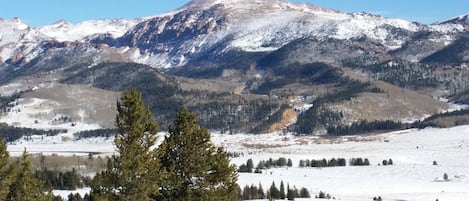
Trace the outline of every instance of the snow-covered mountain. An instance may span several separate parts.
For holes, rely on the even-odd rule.
[[[118,19],[110,20],[102,19],[100,20],[94,20],[84,21],[76,24],[72,24],[66,21],[61,20],[53,24],[37,28],[37,32],[38,31],[56,40],[61,42],[68,41],[80,41],[88,37],[95,35],[104,34],[108,34],[112,37],[116,38],[120,37],[125,34],[128,30],[137,24],[138,22],[144,19]]]
[[[174,82],[173,88],[202,89],[218,93],[243,95],[243,93],[259,95],[261,99],[272,91],[278,97],[294,94],[309,97],[307,105],[324,91],[338,91],[337,87],[345,90],[350,77],[363,81],[378,79],[399,87],[414,89],[428,87],[427,94],[459,95],[463,98],[467,83],[462,78],[469,74],[465,67],[469,62],[467,27],[463,24],[464,17],[457,18],[459,22],[428,25],[364,13],[347,13],[303,3],[293,3],[281,0],[193,0],[180,8],[164,14],[135,19],[93,20],[73,24],[63,21],[42,27],[32,28],[17,19],[0,20],[0,84],[9,84],[21,81],[23,89],[31,89],[45,82],[75,85],[85,85],[105,90],[118,91],[137,84],[148,87],[152,77],[143,77],[133,74],[139,71],[125,67],[146,68],[150,66],[162,70],[169,75],[186,76],[197,80]],[[446,109],[427,97],[430,107],[420,110],[414,105],[407,106],[414,110],[405,118],[415,118]],[[201,84],[197,78],[213,79],[213,84]],[[383,112],[383,119],[396,119],[388,112]],[[395,106],[401,101],[399,97],[390,105]],[[439,70],[442,65],[454,71]],[[264,126],[255,121],[252,128]],[[128,62],[139,63],[148,65],[133,65]],[[202,109],[200,113],[213,114]],[[155,86],[159,86],[160,82],[154,82]],[[108,69],[115,72],[108,74]],[[123,83],[116,84],[117,79]],[[194,101],[188,98],[183,101]],[[172,99],[167,102],[175,103]]]
[[[452,19],[460,23],[448,23],[452,20],[437,25],[428,26],[399,19],[392,19],[365,13],[344,13],[336,10],[321,8],[310,4],[300,3],[293,3],[281,0],[193,0],[177,10],[157,16],[135,19],[93,20],[72,24],[62,20],[44,27],[32,28],[24,24],[18,19],[0,21],[0,61],[12,64],[24,64],[45,52],[50,46],[39,45],[48,41],[91,43],[95,45],[105,44],[115,49],[124,57],[136,62],[148,64],[158,68],[166,68],[183,66],[194,61],[224,59],[228,54],[230,58],[237,52],[270,52],[275,51],[288,44],[299,39],[312,38],[319,40],[335,39],[341,41],[347,41],[368,40],[383,46],[385,51],[397,51],[413,40],[413,36],[421,32],[430,32],[435,33],[432,38],[427,38],[436,47],[419,57],[403,58],[412,61],[419,60],[454,41],[458,33],[464,32],[464,26],[460,24],[468,21],[467,15]]]
[[[465,26],[469,25],[469,13],[463,15],[457,16],[448,20],[444,21],[438,24],[456,24],[465,25]]]
[[[428,26],[399,19],[391,19],[365,13],[343,13],[335,10],[320,8],[310,4],[291,3],[278,0],[259,0],[255,1],[241,0],[218,1],[213,0],[192,1],[175,12],[163,16],[150,19],[137,25],[118,40],[118,44],[140,50],[140,55],[132,53],[138,61],[157,67],[167,67],[182,66],[193,61],[208,58],[212,60],[226,60],[225,56],[237,51],[248,52],[269,52],[274,51],[296,40],[307,38],[314,38],[319,40],[334,39],[345,41],[353,41],[365,39],[381,45],[388,51],[393,51],[401,48],[420,32],[431,32],[436,33],[433,38],[427,38],[438,47],[433,50],[452,43],[458,33],[465,31],[463,26],[455,24]],[[412,60],[419,60],[424,56],[417,58],[408,58]],[[429,51],[428,55],[433,51]]]
[[[0,63],[8,62],[11,63],[16,63],[18,62],[23,63],[36,57],[41,51],[36,47],[44,40],[48,40],[47,36],[41,33],[25,24],[18,18],[15,18],[10,20],[0,19]]]

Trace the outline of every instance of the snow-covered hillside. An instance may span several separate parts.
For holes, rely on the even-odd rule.
[[[21,59],[31,60],[41,52],[36,48],[42,41],[47,40],[47,36],[44,35],[25,24],[18,18],[7,20],[0,18],[0,63],[3,63],[8,60],[13,63],[17,62]]]
[[[137,23],[143,19],[119,19],[109,20],[104,19],[100,20],[96,20],[84,21],[76,24],[72,24],[66,21],[61,20],[53,24],[37,28],[37,31],[42,33],[56,40],[61,42],[66,41],[80,41],[89,36],[100,34],[108,34],[113,37],[116,38],[120,37],[126,33],[129,29],[137,24]]]

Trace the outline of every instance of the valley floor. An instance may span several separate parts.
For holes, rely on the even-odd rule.
[[[239,183],[241,187],[252,184],[257,185],[261,183],[264,190],[268,189],[274,180],[278,188],[280,181],[298,188],[305,187],[311,192],[313,197],[321,191],[328,193],[337,199],[354,201],[363,200],[371,200],[376,196],[380,196],[385,200],[410,200],[414,201],[443,200],[466,200],[469,196],[469,125],[446,129],[438,129],[432,128],[421,130],[407,130],[383,134],[355,137],[334,138],[282,135],[277,133],[258,135],[248,135],[244,134],[230,135],[213,134],[213,140],[215,144],[226,147],[227,151],[243,153],[241,157],[233,158],[232,162],[238,166],[252,158],[255,166],[260,160],[276,159],[280,157],[291,158],[293,162],[293,167],[287,168],[276,168],[265,170],[261,174],[247,173],[239,173]],[[90,140],[60,142],[59,136],[54,139],[47,139],[37,138],[32,141],[21,140],[13,144],[9,144],[8,148],[12,155],[19,155],[25,147],[32,153],[48,153],[85,155],[89,152],[105,154],[111,154],[113,150],[112,139],[97,138]],[[317,168],[298,168],[299,160],[311,159],[354,158],[368,158],[371,166],[356,166]],[[394,165],[389,166],[377,165],[387,159],[393,159]],[[448,180],[442,179],[445,172],[448,176]],[[432,165],[435,160],[438,165]]]

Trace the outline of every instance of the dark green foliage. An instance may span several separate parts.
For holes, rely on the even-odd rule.
[[[98,88],[115,91],[122,91],[135,86],[142,94],[144,102],[149,106],[155,117],[164,126],[169,125],[170,119],[174,119],[176,112],[182,107],[182,103],[180,99],[176,97],[176,94],[180,93],[180,89],[177,83],[174,79],[163,75],[149,66],[135,63],[101,63],[92,68],[88,68],[84,70],[80,70],[76,72],[71,70],[67,71],[69,73],[69,77],[61,82],[68,84],[84,84],[91,85]]]
[[[389,165],[388,164],[387,160],[383,160],[382,163],[383,166]]]
[[[218,148],[213,145],[210,140],[210,134],[206,128],[199,127],[195,114],[191,113],[186,109],[183,109],[176,117],[173,124],[169,129],[169,133],[165,138],[159,149],[162,168],[159,173],[165,177],[161,186],[161,195],[157,196],[157,200],[180,201],[198,200],[211,201],[227,201],[236,199],[238,187],[236,183],[237,179],[237,174],[234,166],[230,164],[227,154],[222,148]]]
[[[68,195],[68,200],[66,201],[84,201],[84,200],[79,193],[73,194],[72,193]]]
[[[241,164],[238,169],[237,171],[240,173],[251,173],[252,171],[252,169],[250,169],[246,166],[248,165],[242,164]]]
[[[253,167],[254,169],[253,160],[252,159],[248,159],[246,163],[248,165],[246,165],[250,173],[251,172],[252,172]]]
[[[227,132],[231,133],[242,132],[248,132],[255,133],[266,132],[268,127],[274,122],[277,122],[280,118],[286,107],[278,104],[275,102],[270,102],[267,100],[257,100],[247,101],[239,99],[236,103],[231,101],[211,101],[207,103],[189,107],[189,109],[197,114],[201,126],[221,131],[222,133]],[[207,100],[216,100],[216,98],[207,97]]]
[[[77,173],[75,169],[72,169],[72,171],[68,171],[63,173],[61,172],[44,169],[45,170],[41,170],[35,171],[34,176],[38,179],[44,182],[45,189],[69,190],[75,190],[78,188],[82,188],[86,186],[91,186],[91,178],[82,176]]]
[[[422,121],[418,121],[414,123],[413,124],[412,126],[416,128],[422,129],[428,127],[436,127],[441,128],[448,127],[448,126],[444,124],[439,122],[440,119],[449,118],[457,119],[460,117],[468,116],[469,114],[469,109],[460,109],[462,110],[458,110],[449,112],[435,114],[429,117]],[[461,125],[469,123],[469,122],[463,120],[464,121],[457,122],[456,120],[452,126],[454,126]]]
[[[324,158],[321,160],[316,160],[314,159],[307,163],[310,164],[310,168],[311,167],[331,167],[342,166],[346,166],[346,160],[343,158],[333,158],[329,160],[327,160]],[[305,167],[309,167],[309,166],[303,166]],[[309,161],[308,159],[307,161]]]
[[[325,107],[319,106],[314,106],[305,112],[300,114],[298,118],[297,122],[294,126],[295,132],[299,134],[311,134],[318,129],[325,126],[325,125],[338,123],[343,116],[341,112],[335,112]]]
[[[316,198],[323,199],[331,199],[331,195],[325,192],[321,191],[320,191],[316,197]]]
[[[304,187],[303,186],[300,190],[299,195],[299,197],[304,198],[311,198],[310,192]]]
[[[291,159],[289,158],[287,162],[287,166],[290,167],[294,166],[293,165],[293,163]]]
[[[299,193],[297,188],[296,187],[290,188],[289,184],[288,186],[287,184],[287,199],[290,200],[294,200],[296,198],[306,198],[308,197],[304,197]],[[306,188],[302,187],[304,188],[301,188],[307,191]],[[309,192],[308,193],[309,195]]]
[[[253,185],[249,186],[247,185],[243,188],[242,193],[242,200],[250,200],[261,199],[265,199],[265,195],[261,185],[259,183],[259,186],[255,186]]]
[[[313,101],[313,106],[305,112],[301,113],[298,118],[297,122],[294,127],[294,131],[299,134],[310,134],[319,129],[322,128],[326,129],[332,125],[339,123],[343,116],[343,114],[339,112],[335,112],[330,110],[323,104],[337,102],[345,100],[349,100],[354,97],[361,93],[369,91],[370,89],[374,91],[375,90],[370,83],[364,83],[354,80],[344,79],[337,85],[343,89],[334,93],[330,93],[320,97]]]
[[[425,65],[420,63],[416,63],[403,61],[399,61],[391,64],[387,63],[383,63],[368,65],[349,63],[347,65],[352,67],[361,69],[370,74],[373,78],[384,81],[403,88],[418,89],[430,87],[437,87],[442,85],[442,80],[437,79],[436,70],[437,66],[429,65]]]
[[[306,165],[305,160],[300,160],[299,163],[299,167],[305,167]]]
[[[348,135],[365,134],[370,132],[395,130],[404,128],[404,125],[400,122],[396,122],[391,120],[381,121],[376,120],[371,122],[368,122],[367,120],[363,120],[359,122],[355,122],[348,126],[332,126],[327,129],[328,134],[333,135],[339,136]]]
[[[322,63],[312,63],[310,64],[293,64],[283,67],[279,67],[272,69],[268,69],[273,76],[268,78],[264,81],[255,89],[251,92],[258,94],[270,94],[271,90],[281,88],[289,84],[296,83],[300,83],[310,85],[318,85],[323,84],[338,83],[342,78],[342,74],[338,69],[326,64]]]
[[[99,129],[95,130],[81,131],[75,134],[75,135],[77,138],[78,139],[83,139],[97,137],[107,137],[105,138],[112,137],[117,131],[117,129]]]
[[[280,190],[276,187],[275,182],[272,182],[272,186],[271,184],[269,191],[267,193],[269,198],[276,199],[280,199]]]
[[[300,193],[296,187],[290,188],[290,185],[288,184],[286,189],[283,190],[283,198],[282,197],[282,185],[284,189],[283,181],[281,181],[280,188],[279,190],[276,186],[274,181],[266,193],[265,193],[260,183],[258,186],[251,185],[251,186],[246,185],[243,189],[241,194],[242,194],[241,198],[243,199],[241,200],[249,200],[266,199],[266,198],[270,200],[275,199],[282,199],[289,198],[287,199],[289,200],[293,200],[296,198],[309,198],[311,197],[309,192],[305,187],[301,188]]]
[[[288,162],[286,161],[290,160],[291,162],[291,159],[287,159],[283,157],[278,158],[280,159],[275,160],[271,158],[268,160],[263,160],[259,161],[256,167],[256,170],[267,169],[269,169],[273,167],[286,167],[286,166],[290,167],[292,166],[288,166]]]
[[[68,131],[66,130],[43,130],[27,128],[21,128],[10,126],[6,124],[2,123],[0,123],[0,135],[4,138],[6,142],[12,142],[17,140],[24,136],[39,135],[49,136],[53,136],[57,135],[61,133],[65,133]]]
[[[370,164],[369,160],[366,157],[365,159],[361,158],[351,158],[349,161],[350,166],[369,166]]]
[[[152,118],[150,110],[144,106],[141,95],[137,90],[133,88],[124,92],[120,100],[117,104],[116,127],[118,128],[118,132],[115,137],[116,150],[119,154],[112,157],[108,162],[107,170],[97,174],[93,182],[92,187],[91,196],[97,200],[108,200],[117,201],[131,200],[150,201],[154,195],[158,194],[161,176],[155,171],[159,168],[160,164],[157,158],[157,152],[153,147],[156,141],[158,128],[157,124]]]
[[[52,201],[64,201],[64,199],[60,196],[54,196],[52,199]]]
[[[23,93],[15,93],[9,96],[0,96],[0,111],[7,112],[8,112],[10,108],[14,106],[15,102],[14,101],[20,98],[21,98]]]
[[[6,200],[9,201],[48,201],[53,199],[52,192],[44,193],[43,184],[41,181],[33,177],[31,163],[29,160],[29,155],[25,150],[20,160],[16,164],[17,168],[18,166],[16,175],[13,181],[10,186],[10,190],[7,196]]]
[[[284,185],[283,181],[281,181],[280,185],[279,194],[281,200],[282,198],[282,200],[286,198],[285,186]]]
[[[7,147],[4,141],[0,137],[0,200],[5,200],[7,195],[10,190],[10,186],[13,180],[14,172],[13,168],[8,166],[9,156],[9,152],[7,151]]]
[[[394,165],[394,163],[392,159],[389,159],[388,161],[388,165]]]
[[[467,51],[469,48],[469,37],[466,35],[459,38],[450,45],[449,45],[441,50],[436,52],[433,54],[422,60],[422,63],[442,64],[447,65],[458,65],[467,61],[466,56]]]

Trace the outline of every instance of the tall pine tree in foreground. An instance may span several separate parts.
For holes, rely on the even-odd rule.
[[[15,178],[10,186],[10,189],[6,199],[6,201],[51,201],[53,198],[51,191],[44,193],[43,188],[43,183],[35,178],[32,173],[32,168],[31,163],[29,159],[29,155],[25,150],[20,160],[17,165],[18,169],[18,173],[16,174]]]
[[[213,145],[210,140],[210,134],[206,128],[202,128],[198,126],[195,114],[191,113],[185,108],[177,116],[173,124],[169,129],[169,133],[160,146],[162,168],[161,173],[165,175],[165,179],[161,186],[161,193],[157,200],[178,201],[225,201],[238,200],[238,196],[237,174],[233,165],[230,165],[227,154],[222,148],[218,148]]]
[[[0,200],[5,200],[9,191],[11,182],[12,182],[13,171],[12,167],[9,167],[8,164],[9,158],[9,154],[7,150],[7,147],[3,139],[0,138]]]
[[[114,201],[149,201],[159,193],[159,184],[161,181],[158,171],[160,165],[157,155],[157,151],[154,147],[157,137],[158,125],[152,118],[150,110],[144,106],[141,95],[135,88],[124,92],[120,100],[117,104],[116,126],[119,132],[115,135],[115,144],[118,154],[114,156],[109,160],[107,169],[101,173],[97,174],[92,185],[91,195],[93,200]]]

